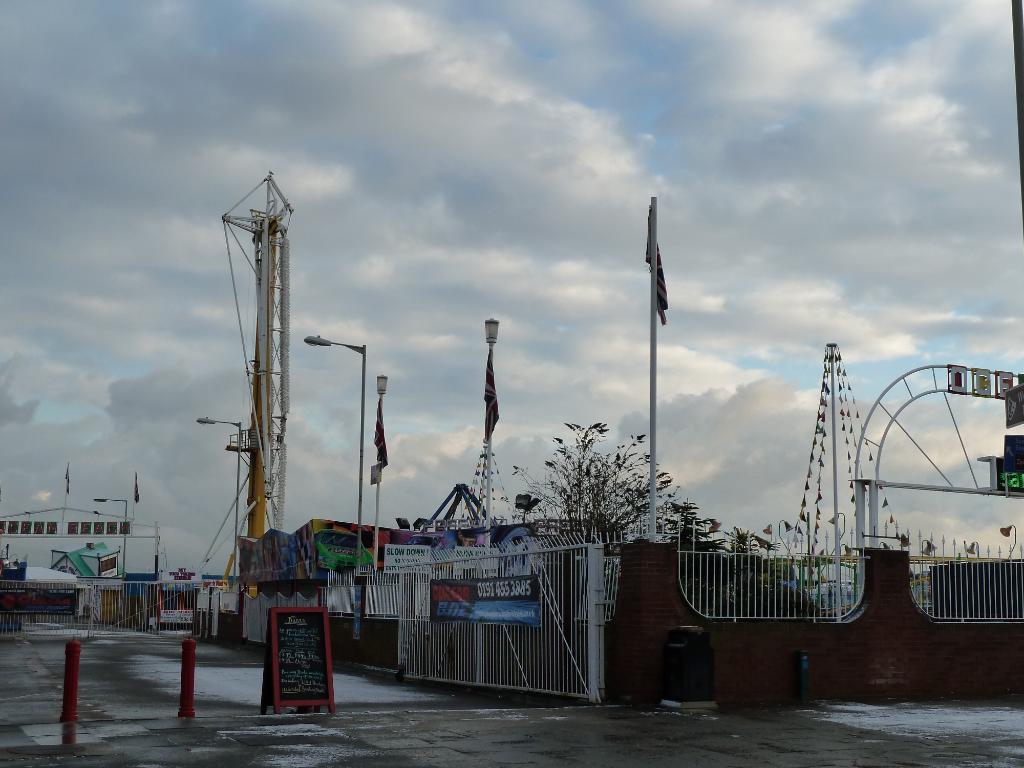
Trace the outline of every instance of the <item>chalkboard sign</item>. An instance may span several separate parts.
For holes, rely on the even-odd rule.
[[[261,714],[265,714],[268,707],[273,706],[275,714],[280,713],[282,706],[313,707],[327,706],[330,712],[335,712],[328,614],[325,607],[282,607],[269,609],[268,625],[261,705]]]

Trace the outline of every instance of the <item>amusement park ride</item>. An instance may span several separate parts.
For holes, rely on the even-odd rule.
[[[951,400],[951,396],[1004,402],[1006,429],[1024,424],[1024,374],[952,364],[920,366],[905,372],[883,389],[868,410],[863,421],[838,345],[827,345],[820,388],[819,405],[798,521],[795,526],[780,522],[780,542],[787,545],[782,536],[792,532],[809,554],[818,553],[819,529],[822,523],[823,480],[827,480],[826,457],[831,452],[833,514],[822,554],[834,556],[839,569],[840,543],[849,534],[849,551],[882,546],[885,539],[898,540],[902,548],[910,545],[907,537],[889,535],[889,526],[880,519],[880,509],[890,506],[884,492],[888,489],[1024,498],[1024,435],[1005,434],[1002,456],[984,455],[975,460],[988,465],[987,476],[978,478]],[[971,485],[956,485],[951,467],[931,457],[929,441],[915,437],[907,425],[905,412],[913,404],[929,396],[941,397],[971,480]],[[895,433],[906,439],[905,449],[918,454],[943,483],[910,482],[882,477],[882,459],[890,436]],[[853,526],[848,532],[839,489],[842,482],[848,482]],[[842,480],[839,465],[845,448],[847,478]],[[929,414],[929,428],[936,427],[935,413]],[[895,522],[891,512],[889,523]]]
[[[250,388],[249,429],[239,433],[241,439],[229,444],[226,450],[242,452],[248,459],[247,507],[243,517],[248,538],[258,538],[269,528],[283,528],[285,509],[286,470],[286,424],[289,407],[289,338],[290,332],[288,227],[293,209],[271,174],[269,174],[222,217],[245,369]],[[231,245],[232,240],[252,273],[256,292],[256,325],[251,351],[247,345],[238,302],[238,285]],[[247,215],[235,214],[245,203],[262,190],[263,208],[250,208]]]
[[[1024,374],[948,364],[921,366],[904,373],[884,388],[868,412],[857,443],[853,474],[857,540],[858,549],[865,547],[865,539],[879,538],[879,494],[886,487],[912,490],[1009,497],[1024,489],[1024,450],[1018,450],[1019,435],[1006,435],[1004,439],[1004,456],[980,456],[976,460],[989,465],[987,484],[979,483],[949,399],[949,395],[1001,400],[1005,403],[1006,427],[1010,428],[1024,422],[1020,407],[1021,398],[1024,393]],[[973,481],[973,487],[956,485],[900,423],[899,416],[913,403],[929,395],[941,395],[957,435],[963,456]],[[911,483],[888,480],[881,477],[881,464],[886,441],[894,425],[900,430],[943,480],[944,484]],[[872,440],[866,436],[878,411],[884,413],[880,437]],[[907,395],[897,407],[883,405],[883,400],[892,393],[901,392],[901,384]],[[862,461],[865,447],[874,452],[872,473],[862,471]]]

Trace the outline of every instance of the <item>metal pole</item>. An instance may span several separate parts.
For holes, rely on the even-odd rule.
[[[484,513],[484,524],[487,532],[489,544],[489,535],[491,519],[492,491],[492,457],[493,429],[486,442],[486,489],[485,493],[486,499],[486,503]],[[488,340],[489,354],[489,359],[493,359],[493,352],[494,342]]]
[[[159,581],[160,576],[159,563],[159,545],[160,541],[159,536],[159,525],[157,521],[155,524],[155,534],[154,538],[155,542],[154,563],[154,574],[157,581]]]
[[[366,382],[366,347],[364,344],[361,351],[362,363],[361,399],[359,452],[358,491],[357,522],[358,533],[357,540],[357,569],[361,564],[362,540],[363,480],[364,451],[365,404]]]
[[[383,477],[383,468],[378,471],[378,477],[376,487],[375,516],[374,519],[374,547],[373,551],[374,569],[378,561],[379,544],[378,539],[379,535],[378,530],[379,522],[380,500],[380,493]]]
[[[128,511],[128,500],[123,501],[125,507],[124,514],[125,527],[122,538],[122,552],[121,550],[122,567],[123,573],[127,574],[127,564],[126,551],[127,533]],[[134,487],[133,489],[133,500],[134,498]]]
[[[840,534],[838,500],[837,440],[836,429],[836,377],[835,372],[836,366],[837,346],[834,342],[827,345],[830,371],[830,396],[832,452],[833,486],[833,539],[835,547],[834,561],[835,565],[834,595],[838,595],[841,577],[841,563]],[[836,620],[840,620],[841,612],[840,601],[836,598],[834,607],[836,612]]]
[[[656,507],[657,483],[656,443],[657,357],[657,323],[656,319],[658,306],[657,283],[657,255],[658,251],[657,230],[657,197],[652,197],[650,203],[648,242],[648,259],[650,263],[650,370],[649,374],[650,386],[650,400],[649,404],[650,422],[649,434],[650,456],[648,538],[654,540],[656,533],[657,514]]]
[[[232,558],[234,583],[237,583],[238,569],[238,555],[237,542],[239,527],[238,513],[240,490],[240,470],[242,443],[242,429],[241,422],[237,422],[238,429],[236,447],[236,480],[234,504],[234,528],[232,537],[233,543]]]
[[[1024,21],[1022,15],[1021,0],[1011,0],[1013,36],[1016,104],[1018,139],[1019,169],[1022,200],[1022,206],[1024,206]],[[1024,225],[1024,217],[1022,217],[1022,225]]]

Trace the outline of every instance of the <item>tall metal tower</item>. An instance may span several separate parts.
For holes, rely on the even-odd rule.
[[[250,428],[242,437],[241,444],[227,448],[248,453],[247,536],[257,539],[270,527],[281,529],[284,523],[286,475],[286,423],[289,404],[289,252],[288,227],[293,209],[270,172],[257,186],[222,217],[250,397]],[[232,240],[244,257],[255,280],[256,324],[250,350],[242,324],[232,252]],[[249,208],[248,215],[236,214],[244,203],[258,195],[263,209]]]

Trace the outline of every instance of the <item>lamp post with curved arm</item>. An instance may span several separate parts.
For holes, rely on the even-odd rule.
[[[361,356],[361,390],[360,413],[359,456],[358,481],[357,520],[357,541],[356,566],[361,565],[362,542],[363,478],[364,456],[365,406],[366,384],[366,345],[355,345],[331,341],[316,334],[316,336],[306,336],[304,341],[307,345],[318,347],[340,346],[352,350]]]

